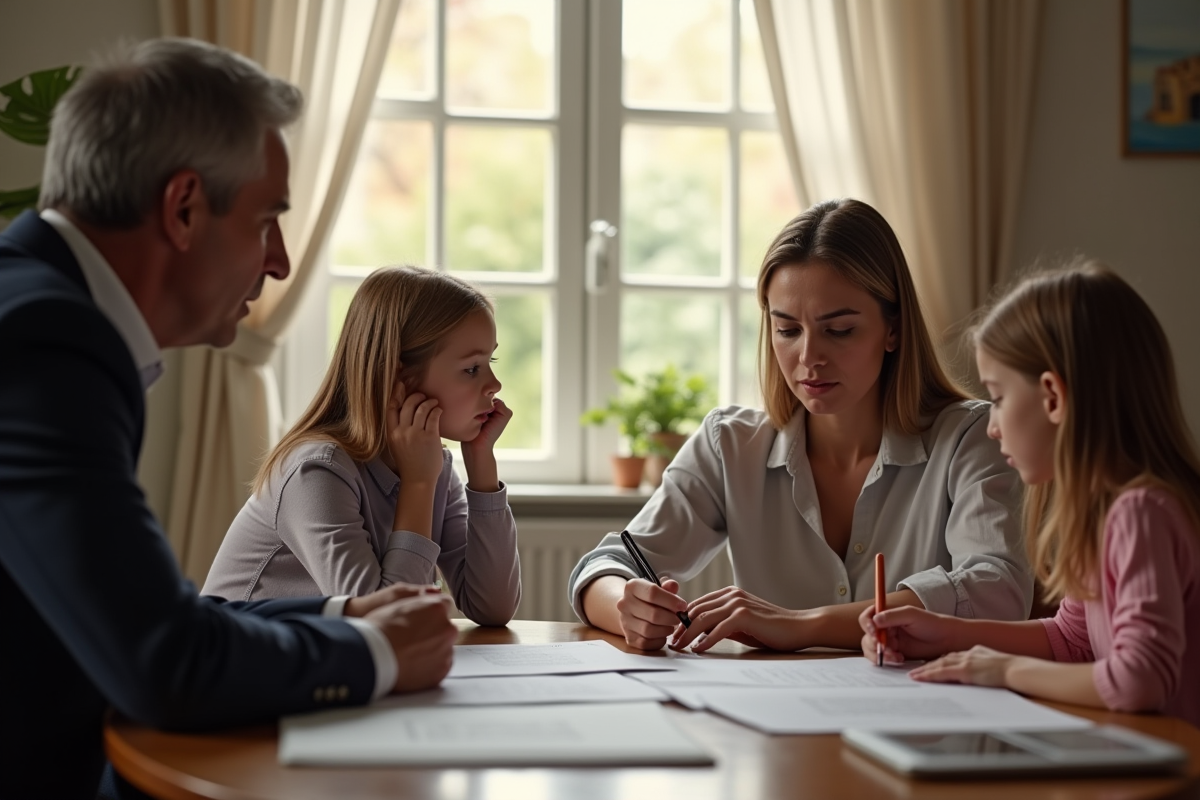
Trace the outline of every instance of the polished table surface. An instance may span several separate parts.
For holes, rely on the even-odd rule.
[[[451,800],[491,797],[542,800],[632,797],[668,799],[841,797],[850,798],[923,798],[987,800],[1005,798],[1069,800],[1177,797],[1200,798],[1200,731],[1179,720],[1161,716],[1116,714],[1060,704],[1047,705],[1103,723],[1117,724],[1177,743],[1191,753],[1186,777],[1023,780],[961,783],[908,780],[848,749],[836,735],[768,736],[715,715],[670,704],[665,707],[673,720],[717,759],[714,767],[652,768],[339,768],[283,767],[277,760],[277,728],[266,726],[205,735],[166,734],[117,718],[105,728],[108,758],[127,779],[147,793],[170,800],[250,800],[322,798],[444,798]],[[515,621],[507,628],[482,628],[460,621],[460,644],[547,643],[603,638],[626,650],[620,638],[574,623]],[[805,658],[829,656],[767,654],[724,641],[714,650],[732,658]]]

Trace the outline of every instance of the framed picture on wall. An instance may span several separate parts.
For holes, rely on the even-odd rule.
[[[1123,153],[1127,156],[1200,156],[1200,0],[1123,0],[1122,80],[1123,98]]]

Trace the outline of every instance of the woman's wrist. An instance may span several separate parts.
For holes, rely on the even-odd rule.
[[[820,608],[789,610],[794,632],[794,640],[795,646],[789,649],[798,650],[819,645],[827,639],[832,620],[830,616],[828,607],[818,607]]]

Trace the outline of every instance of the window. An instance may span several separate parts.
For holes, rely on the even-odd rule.
[[[496,300],[499,348],[496,369],[515,418],[501,441],[502,476],[510,482],[608,482],[607,455],[618,446],[615,429],[581,429],[578,415],[616,390],[611,370],[619,366],[636,374],[669,363],[710,378],[715,402],[757,403],[754,375],[758,316],[752,288],[761,254],[779,227],[798,211],[775,121],[751,0],[407,0],[402,4],[373,112],[328,252],[286,350],[285,414],[294,420],[314,393],[354,291],[371,269],[384,264],[414,263],[442,268],[482,286]]]

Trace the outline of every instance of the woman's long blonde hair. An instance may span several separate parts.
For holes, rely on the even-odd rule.
[[[886,322],[896,327],[897,348],[885,354],[880,376],[884,427],[912,434],[920,433],[931,421],[929,417],[951,403],[968,397],[945,373],[926,326],[903,251],[890,225],[871,205],[850,198],[817,203],[788,223],[769,246],[758,275],[757,296],[761,311],[758,368],[766,411],[775,427],[781,430],[793,416],[799,402],[782,373],[773,352],[767,291],[774,274],[781,268],[815,262],[826,264],[851,283],[869,293],[879,304]]]
[[[253,483],[253,493],[259,493],[283,458],[301,443],[320,440],[336,442],[357,462],[366,462],[380,455],[387,446],[386,411],[397,378],[403,381],[408,392],[416,389],[444,336],[473,312],[493,312],[492,302],[475,287],[455,277],[432,270],[403,266],[379,269],[366,278],[353,297],[330,364],[318,392],[302,416],[274,448],[260,468]]]
[[[1026,497],[1026,534],[1030,559],[1050,598],[1096,596],[1106,514],[1119,493],[1140,486],[1155,486],[1172,492],[1194,519],[1200,523],[1200,467],[1182,411],[1169,341],[1150,308],[1133,288],[1108,268],[1093,261],[1080,261],[1063,269],[1029,276],[1000,298],[972,331],[974,346],[1036,382],[1046,371],[1058,375],[1066,386],[1065,417],[1055,434],[1053,482],[1030,487]]]

